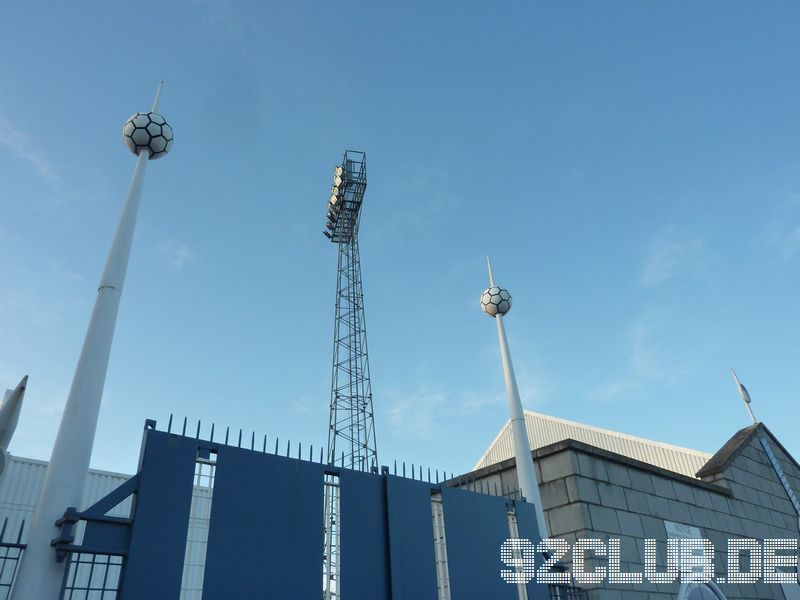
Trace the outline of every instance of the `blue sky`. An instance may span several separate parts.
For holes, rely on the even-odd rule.
[[[799,4],[788,2],[359,3],[206,1],[171,3],[7,3],[0,26],[0,275],[0,384],[10,388],[27,372],[30,383],[12,453],[47,459],[134,162],[120,135],[127,116],[149,107],[159,78],[167,78],[160,109],[176,131],[172,154],[150,165],[108,375],[93,458],[96,468],[134,471],[144,418],[166,423],[169,414],[320,446],[327,438],[336,248],[321,235],[332,170],[345,148],[367,151],[369,180],[360,234],[379,456],[459,471],[471,468],[508,418],[495,327],[477,306],[487,279],[484,256],[491,253],[498,283],[511,289],[515,304],[506,322],[525,407],[553,415],[712,452],[748,420],[729,374],[734,365],[753,396],[755,412],[797,457],[800,453],[797,377],[800,364],[800,157]]]

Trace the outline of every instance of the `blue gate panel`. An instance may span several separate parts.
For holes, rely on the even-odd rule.
[[[389,475],[386,476],[390,555],[391,559],[391,582],[392,600],[438,600],[436,572],[430,484]]]
[[[130,545],[121,597],[130,600],[146,598],[179,598],[192,496],[197,440],[148,429],[146,436],[133,522]]]
[[[535,505],[528,502],[514,501],[519,537],[531,540],[535,547],[541,540],[535,512]],[[530,600],[546,600],[550,597],[548,585],[543,584],[539,584],[534,581],[526,585]],[[541,555],[537,554],[535,560],[535,566],[537,570],[542,565],[543,560]]]
[[[386,506],[384,484],[384,478],[370,473],[341,469],[339,481],[340,486],[341,526],[341,560],[340,581],[342,597],[347,598],[377,600],[386,600],[390,599],[388,543],[386,527]]]
[[[203,600],[225,600],[233,598],[320,599],[322,594],[323,520],[323,467],[317,464],[221,445],[218,450],[210,519],[203,592]]]
[[[507,499],[480,494],[443,486],[442,493],[448,564],[452,599],[465,600],[481,598],[496,600],[518,600],[517,586],[503,582],[500,574],[503,565],[500,560],[500,549],[502,544],[510,535],[508,522]]]

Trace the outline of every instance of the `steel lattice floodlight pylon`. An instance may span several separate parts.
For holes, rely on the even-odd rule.
[[[347,150],[341,164],[335,168],[332,192],[327,209],[326,237],[338,245],[338,260],[331,398],[328,443],[328,463],[366,471],[377,466],[377,453],[369,366],[358,238],[361,209],[367,182],[365,153]]]

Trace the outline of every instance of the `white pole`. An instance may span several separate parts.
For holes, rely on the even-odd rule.
[[[543,510],[532,456],[532,452],[528,438],[524,414],[518,389],[503,322],[501,314],[496,316],[500,349],[504,372],[516,461],[517,474],[521,492],[524,497],[535,505],[536,516],[540,534],[544,538],[549,537],[549,531]]]
[[[58,533],[54,522],[63,515],[67,507],[82,508],[83,492],[88,471],[120,299],[125,278],[140,201],[143,180],[150,153],[145,147],[139,152],[132,180],[99,286],[96,300],[48,467],[37,511],[28,530],[27,547],[21,559],[13,593],[15,600],[53,600],[59,597],[66,561],[59,563],[50,542]],[[158,94],[153,108],[157,107]]]
[[[499,343],[507,393],[515,456],[518,481],[522,495],[530,502],[534,504],[539,534],[544,538],[549,538],[549,528],[544,514],[530,445],[521,401],[502,317],[499,312],[495,317],[497,324]],[[489,273],[490,287],[495,287],[494,278],[490,261],[487,257]]]

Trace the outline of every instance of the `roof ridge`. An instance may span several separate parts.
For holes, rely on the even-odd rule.
[[[526,409],[525,408],[524,413],[548,420],[579,427],[601,433],[609,434],[615,436],[625,438],[629,440],[641,442],[650,445],[654,445],[695,455],[701,457],[710,458],[714,454],[690,448],[667,443],[626,433],[595,426],[559,417],[549,415]]]

